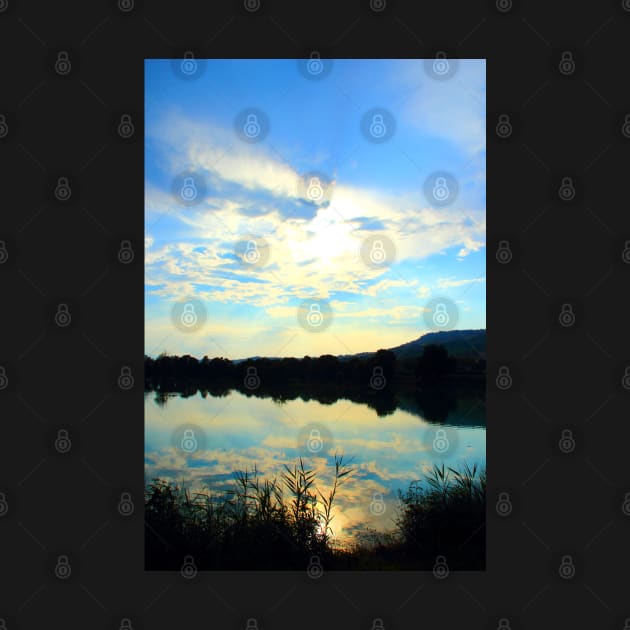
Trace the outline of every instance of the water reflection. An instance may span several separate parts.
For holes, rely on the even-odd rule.
[[[154,402],[160,406],[165,406],[170,398],[189,398],[198,395],[202,397],[225,398],[235,391],[249,398],[269,398],[280,404],[291,400],[316,401],[324,405],[329,405],[341,400],[346,400],[369,407],[375,411],[380,418],[393,414],[399,408],[419,417],[427,422],[457,426],[485,427],[485,389],[477,385],[456,388],[446,386],[421,389],[405,389],[385,388],[379,391],[367,388],[351,390],[324,383],[309,386],[309,391],[305,392],[303,385],[290,383],[274,388],[257,389],[253,391],[243,388],[237,389],[219,386],[199,386],[187,383],[171,383],[170,389],[148,389],[145,393],[145,397],[153,396]]]
[[[438,389],[415,391],[344,392],[342,397],[332,386],[308,392],[289,390],[270,392],[244,392],[235,390],[188,387],[178,391],[147,391],[145,395],[145,472],[147,480],[157,477],[187,482],[191,488],[209,487],[214,492],[226,492],[232,486],[235,471],[252,469],[255,464],[262,478],[279,478],[286,464],[290,466],[301,456],[315,472],[318,486],[323,492],[332,485],[335,454],[343,453],[346,459],[352,458],[356,472],[340,493],[335,509],[333,531],[337,541],[346,542],[372,532],[387,532],[393,530],[399,490],[403,491],[436,463],[457,467],[465,462],[485,466],[485,395],[481,388]],[[195,448],[184,448],[184,431],[195,439]],[[445,442],[449,448],[440,450]]]

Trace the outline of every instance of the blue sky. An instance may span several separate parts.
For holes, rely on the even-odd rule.
[[[145,353],[155,356],[163,351],[235,358],[257,355],[294,356],[353,353],[398,345],[430,331],[426,314],[443,298],[457,311],[457,328],[485,328],[485,61],[459,59],[456,73],[446,81],[432,78],[423,60],[333,60],[330,72],[320,81],[309,80],[293,60],[207,60],[199,78],[183,80],[170,59],[145,61],[145,111]],[[362,132],[361,118],[373,108],[386,109],[395,122],[395,134],[385,142],[373,142]],[[322,300],[333,316],[327,328],[314,332],[299,325],[299,306],[310,299]],[[438,172],[448,172],[460,190],[456,199],[444,208],[427,194],[425,182]],[[174,325],[173,309],[192,300],[208,314],[203,325],[190,330]],[[259,143],[244,142],[240,114],[254,108],[268,133]],[[366,260],[366,245],[380,239],[386,243],[387,264],[375,265]],[[185,175],[193,174],[200,194],[190,206],[177,194]],[[247,265],[241,257],[244,243],[252,240],[259,245],[263,264]],[[321,177],[324,199],[310,199],[305,185],[314,173]]]

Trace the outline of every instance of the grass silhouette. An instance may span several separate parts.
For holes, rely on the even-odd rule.
[[[304,570],[313,556],[317,556],[325,569],[432,569],[438,554],[446,558],[451,569],[477,570],[485,568],[485,527],[486,475],[484,470],[464,464],[460,470],[437,465],[420,480],[412,482],[406,492],[400,492],[394,532],[387,534],[367,531],[357,542],[341,547],[335,543],[332,526],[334,500],[356,470],[340,455],[335,455],[332,487],[325,493],[317,488],[315,472],[307,467],[301,457],[292,467],[286,466],[280,478],[262,479],[255,465],[252,470],[235,472],[232,490],[214,494],[208,491],[192,492],[183,485],[155,478],[145,487],[145,566],[151,570],[179,570],[185,555],[192,555],[199,570],[221,569]]]

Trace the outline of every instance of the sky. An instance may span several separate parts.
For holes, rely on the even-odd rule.
[[[237,359],[252,356],[294,356],[355,353],[397,346],[436,329],[485,328],[485,107],[485,61],[456,60],[448,77],[436,77],[425,60],[324,60],[325,71],[314,78],[298,60],[200,60],[194,76],[185,76],[173,60],[145,60],[145,353],[153,357],[162,352]],[[433,316],[440,310],[447,313],[447,324]],[[436,192],[439,183],[447,185],[447,197]]]

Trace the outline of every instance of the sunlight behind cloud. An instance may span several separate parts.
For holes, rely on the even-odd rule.
[[[436,291],[456,292],[484,274],[485,220],[485,133],[485,68],[482,62],[461,63],[455,82],[433,82],[422,70],[421,62],[400,61],[395,72],[388,71],[379,78],[384,95],[398,90],[407,97],[391,100],[397,116],[397,137],[379,153],[360,139],[356,114],[333,88],[325,93],[331,111],[337,111],[338,121],[323,120],[319,135],[307,124],[300,135],[295,116],[306,87],[291,76],[285,76],[296,110],[283,103],[267,113],[273,121],[270,137],[260,144],[243,143],[233,131],[234,112],[225,114],[231,86],[226,83],[221,106],[201,82],[186,87],[186,97],[167,90],[155,95],[147,109],[147,178],[145,192],[145,280],[148,323],[167,329],[172,302],[194,298],[206,304],[215,333],[241,357],[247,350],[226,329],[245,321],[267,334],[279,323],[287,331],[294,326],[298,301],[309,296],[335,303],[335,335],[347,336],[361,321],[371,332],[364,330],[361,339],[382,338],[384,326],[405,326],[387,336],[409,335],[415,339],[422,327],[423,302]],[[422,183],[429,172],[446,168],[457,176],[461,193],[452,206],[434,209],[426,198]],[[171,191],[171,183],[181,172],[193,172],[204,178],[205,197],[192,207]],[[383,234],[395,244],[395,258],[382,267],[368,264],[360,252],[365,239]],[[256,235],[268,242],[268,259],[263,267],[244,266],[236,251],[244,235]],[[330,176],[330,195],[317,203],[308,198],[301,185],[305,172],[320,169]],[[466,292],[466,319],[472,328],[485,326],[485,295],[476,290]],[[347,89],[367,102],[377,95],[373,80],[363,86],[351,70],[358,62],[340,62],[335,69],[352,77]],[[335,149],[321,145],[320,136],[329,137],[326,124],[339,128]],[[147,344],[159,344],[158,330],[147,330]],[[203,341],[199,335],[180,340],[187,348]],[[398,181],[400,173],[414,173],[410,157],[418,166],[417,175]],[[311,344],[331,343],[321,336]],[[286,65],[274,79],[281,83]],[[428,160],[432,154],[440,161],[432,165]]]

